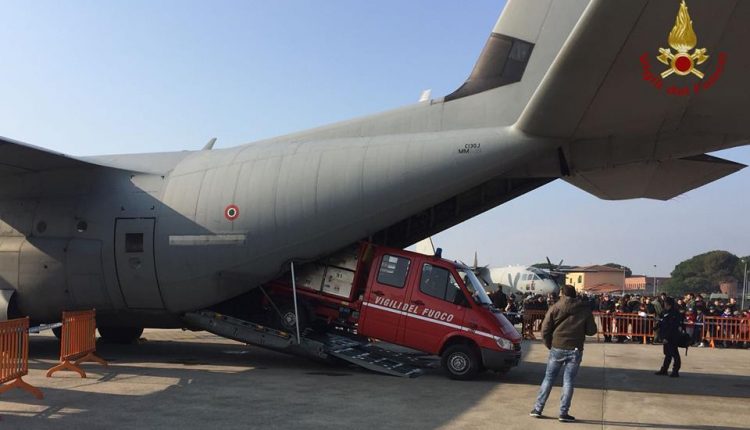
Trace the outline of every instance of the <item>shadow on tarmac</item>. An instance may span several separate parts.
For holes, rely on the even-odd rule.
[[[37,401],[22,393],[3,395],[2,423],[26,429],[68,427],[81,425],[89,429],[120,427],[135,428],[223,428],[335,428],[361,428],[364,419],[368,428],[437,428],[451,424],[481,403],[500,385],[526,385],[525,391],[540,384],[546,364],[526,361],[506,375],[486,373],[470,383],[447,380],[440,370],[428,370],[426,375],[414,380],[390,377],[355,368],[331,365],[230,342],[211,342],[208,337],[189,340],[148,340],[135,345],[98,344],[98,353],[113,365],[107,368],[95,364],[83,366],[90,375],[87,380],[65,371],[54,377],[59,386],[43,388],[45,400]],[[721,398],[747,398],[750,377],[686,372],[682,378],[665,380],[646,370],[582,366],[575,388],[705,396]],[[30,338],[30,368],[45,372],[58,358],[59,344],[52,336]],[[687,426],[618,421],[580,420],[578,424],[616,427],[691,430],[740,430],[736,427],[701,425]],[[14,403],[25,409],[24,413],[14,412]]]
[[[597,367],[581,366],[575,385],[576,389],[592,389],[627,392],[644,392],[662,394],[671,394],[720,397],[727,398],[747,398],[750,391],[750,377],[737,375],[725,375],[680,371],[680,378],[672,378],[654,375],[654,370],[648,370],[617,368],[608,367],[604,378],[602,368]],[[546,363],[527,362],[518,367],[518,371],[511,371],[502,382],[509,384],[540,385],[546,368]],[[557,386],[561,385],[562,374],[557,379]]]
[[[364,370],[323,364],[306,359],[233,343],[155,340],[133,345],[98,344],[98,354],[111,362],[108,368],[93,364],[83,366],[89,375],[87,380],[69,372],[57,373],[54,387],[42,387],[46,399],[38,401],[21,392],[2,397],[2,424],[26,430],[45,428],[151,428],[303,428],[320,429],[343,428],[438,428],[447,424],[481,402],[497,386],[498,376],[491,382],[476,384],[451,381],[435,370],[415,380],[371,373]],[[30,368],[42,371],[47,370],[58,357],[58,341],[48,336],[31,340]],[[454,395],[446,395],[447,387],[458,390]],[[13,412],[18,407],[26,412]]]
[[[611,426],[614,427],[639,428],[678,430],[747,430],[747,427],[712,426],[708,425],[690,425],[668,424],[643,423],[633,422],[588,420],[576,420],[576,424],[586,424],[607,427]]]
[[[137,374],[152,374],[179,373],[192,366],[222,366],[245,367],[249,370],[291,370],[306,371],[313,375],[341,376],[342,372],[346,374],[359,373],[382,376],[345,363],[328,363],[252,347],[237,343],[206,343],[190,341],[170,341],[154,340],[131,345],[112,344],[97,342],[98,354],[112,364],[125,363],[134,365],[117,365],[118,369]],[[628,392],[641,392],[735,398],[747,398],[750,393],[750,376],[690,372],[688,368],[682,370],[678,379],[656,376],[652,370],[607,367],[606,369],[583,365],[575,382],[576,388]],[[492,383],[519,384],[536,386],[540,384],[546,368],[546,363],[525,361],[529,348],[525,347],[520,366],[503,375],[487,372],[480,374],[475,383]],[[37,361],[41,359],[58,360],[59,342],[52,337],[32,338],[30,368],[40,370],[47,369],[47,364]],[[169,369],[136,366],[137,363],[161,363],[184,366]],[[426,369],[426,374],[442,375],[441,369]],[[92,371],[102,373],[92,364]],[[556,385],[561,385],[561,374]]]

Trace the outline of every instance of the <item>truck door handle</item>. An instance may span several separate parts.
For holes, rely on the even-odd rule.
[[[426,304],[422,301],[420,300],[416,300],[411,302],[414,304],[419,306],[423,306]]]
[[[384,293],[382,291],[378,290],[374,290],[373,293],[374,295],[379,296],[384,296]]]

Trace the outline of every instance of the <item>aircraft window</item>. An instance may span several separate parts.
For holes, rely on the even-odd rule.
[[[125,253],[139,253],[143,252],[143,233],[126,233],[125,242]]]
[[[430,296],[445,300],[451,303],[455,301],[457,294],[461,294],[459,284],[448,270],[428,264],[423,264],[422,275],[420,285],[420,291]]]
[[[519,40],[514,40],[509,56],[511,60],[524,62],[529,60],[531,53],[533,45],[529,43]]]
[[[502,76],[512,82],[520,81],[523,75],[532,51],[533,46],[529,43],[519,40],[514,40],[503,71]]]
[[[377,278],[378,283],[398,288],[402,288],[404,287],[410,264],[410,260],[406,258],[389,255],[384,255]]]
[[[539,281],[537,280],[541,280],[539,276],[535,275],[534,276],[534,280]]]
[[[534,45],[525,41],[497,33],[493,33],[488,41],[469,78],[464,84],[455,91],[444,98],[446,102],[478,93],[520,81],[533,51]]]

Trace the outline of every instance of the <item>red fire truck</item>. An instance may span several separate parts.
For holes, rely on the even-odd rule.
[[[314,333],[349,333],[398,345],[440,357],[442,366],[450,378],[468,380],[484,369],[503,372],[519,364],[521,335],[491,302],[481,283],[470,268],[460,263],[408,251],[364,243],[359,247],[323,261],[299,267],[294,277],[281,278],[261,288],[265,307],[271,315],[275,314],[281,333],[298,333],[297,342],[290,340],[289,347],[303,348],[306,342],[319,349]],[[270,343],[268,335],[262,342],[250,340],[248,342],[282,350]],[[324,346],[324,352],[332,352]]]

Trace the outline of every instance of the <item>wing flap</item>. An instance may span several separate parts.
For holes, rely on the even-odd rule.
[[[702,155],[658,162],[633,163],[622,166],[577,173],[573,176],[565,178],[566,181],[600,198],[607,200],[620,200],[638,198],[647,198],[659,200],[668,200],[743,169],[745,165],[704,154]]]

